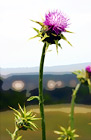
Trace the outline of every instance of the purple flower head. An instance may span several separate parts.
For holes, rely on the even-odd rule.
[[[91,65],[86,67],[87,77],[91,78]]]
[[[46,14],[45,17],[44,25],[48,26],[49,31],[50,29],[58,35],[59,34],[62,32],[65,32],[67,27],[68,27],[69,23],[68,22],[69,19],[63,15],[63,13],[58,11],[59,10],[53,11]]]
[[[87,72],[91,73],[91,66],[87,66],[86,69]]]

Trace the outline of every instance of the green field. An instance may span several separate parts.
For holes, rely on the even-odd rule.
[[[45,110],[46,126],[47,140],[57,140],[58,135],[54,134],[53,131],[55,130],[59,130],[59,127],[60,125],[66,127],[69,125],[69,119],[70,105],[66,104],[68,105],[55,105],[45,106]],[[75,123],[76,133],[80,135],[80,137],[76,139],[79,140],[91,140],[91,106],[76,105],[75,110]],[[14,118],[13,111],[3,111],[5,112],[0,112],[0,140],[10,140],[10,137],[6,131],[6,128],[12,132],[14,131]],[[39,127],[39,130],[34,132],[29,131],[22,131],[18,134],[23,135],[23,140],[41,140],[41,134],[40,121],[37,122],[37,123]],[[27,110],[33,109],[33,112],[37,112],[36,113],[39,118],[39,111],[38,106],[29,106],[28,105]]]

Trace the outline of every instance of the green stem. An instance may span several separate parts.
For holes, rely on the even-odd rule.
[[[39,75],[39,94],[40,102],[39,100],[40,108],[41,120],[42,134],[42,140],[46,140],[46,136],[45,127],[45,123],[44,110],[44,105],[43,92],[43,69],[45,56],[46,48],[46,43],[45,41],[43,48],[41,58],[40,64]]]
[[[17,133],[19,129],[16,127],[14,132],[12,136],[12,140],[15,140],[17,135]]]
[[[72,98],[71,103],[71,112],[70,117],[71,129],[74,129],[74,109],[75,103],[76,95],[80,87],[81,83],[79,83],[79,85],[78,83],[75,89],[76,90],[73,90]]]

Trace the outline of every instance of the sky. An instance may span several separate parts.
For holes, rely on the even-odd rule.
[[[62,49],[59,48],[59,50],[58,54],[57,54],[55,45],[51,45],[48,50],[52,50],[46,53],[45,62],[45,66],[67,65],[72,64],[78,63],[91,62],[91,38],[91,0],[7,0],[1,0],[0,3],[0,67],[3,68],[25,67],[32,67],[39,66],[43,45],[43,43],[39,41],[40,38],[33,39],[31,40],[27,40],[31,37],[36,35],[36,33],[33,29],[32,27],[34,27],[40,29],[40,26],[35,23],[34,23],[29,19],[40,21],[42,21],[42,18],[45,18],[45,13],[46,13],[50,10],[55,10],[57,9],[61,11],[66,14],[66,15],[70,20],[70,24],[68,30],[69,30],[75,33],[69,34],[70,33],[65,33],[66,38],[70,41],[73,46],[72,47],[64,41],[60,40],[61,46],[62,44]]]

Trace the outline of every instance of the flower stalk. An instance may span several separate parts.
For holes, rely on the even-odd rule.
[[[43,92],[43,69],[45,56],[46,48],[46,43],[45,41],[43,48],[40,62],[39,76],[39,100],[40,110],[41,120],[42,134],[42,140],[46,140],[46,133],[45,130],[46,132],[45,127],[45,122],[44,109],[44,105]]]
[[[73,90],[72,98],[71,103],[71,107],[70,120],[71,129],[73,130],[74,128],[74,113],[75,101],[77,93],[80,87],[81,83],[78,83],[75,89],[76,90]]]
[[[38,101],[39,99],[40,110],[41,119],[42,133],[42,140],[46,140],[46,135],[45,124],[44,107],[43,89],[43,70],[45,55],[47,48],[48,50],[49,45],[55,44],[56,46],[57,54],[58,52],[58,47],[62,48],[60,43],[58,42],[62,39],[66,41],[66,42],[72,46],[72,45],[66,38],[63,34],[63,32],[67,32],[72,33],[72,32],[66,30],[66,28],[67,28],[69,24],[68,21],[69,19],[64,16],[63,13],[57,10],[55,11],[50,11],[46,14],[45,15],[45,20],[43,20],[43,22],[36,21],[32,20],[34,22],[40,25],[41,27],[41,29],[39,30],[35,28],[33,28],[37,33],[37,35],[33,37],[32,37],[28,39],[32,39],[38,37],[42,38],[39,40],[42,41],[44,44],[43,48],[40,62],[39,77],[39,98],[37,96]],[[31,97],[27,100],[29,101],[36,98],[36,97]]]

